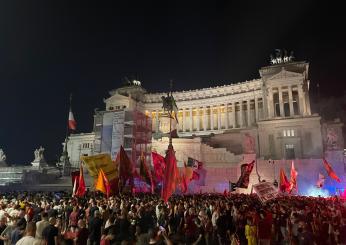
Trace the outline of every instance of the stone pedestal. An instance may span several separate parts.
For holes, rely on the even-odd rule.
[[[40,168],[47,167],[48,166],[46,162],[43,160],[34,160],[31,164],[31,165],[36,168]]]
[[[0,167],[7,167],[8,166],[6,162],[4,161],[0,161]]]
[[[256,160],[256,155],[255,153],[252,153],[248,154],[243,154],[243,163],[250,163],[254,160]]]

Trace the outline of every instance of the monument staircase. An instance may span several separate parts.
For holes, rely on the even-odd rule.
[[[208,144],[210,142],[203,142],[201,145],[201,149],[202,159],[205,164],[205,168],[207,171],[205,182],[205,186],[200,186],[199,188],[201,192],[222,192],[226,189],[228,192],[229,181],[234,182],[238,177],[238,166],[242,159],[242,155],[236,155],[228,150],[224,147],[214,147]]]

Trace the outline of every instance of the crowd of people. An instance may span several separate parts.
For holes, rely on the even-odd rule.
[[[88,192],[85,198],[74,198],[68,193],[17,193],[4,193],[0,198],[0,245],[9,245],[44,244],[48,245],[65,244],[99,244],[103,245],[112,244],[197,244],[207,245],[218,244],[288,244],[304,245],[309,244],[346,244],[346,206],[345,202],[336,198],[319,198],[299,196],[280,196],[263,204],[259,200],[256,195],[234,194],[230,195],[210,194],[200,194],[177,196],[172,196],[166,204],[157,195],[143,194],[134,196],[126,195],[106,197],[101,194]]]

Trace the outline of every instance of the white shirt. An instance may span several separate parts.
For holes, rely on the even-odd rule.
[[[16,245],[38,245],[39,243],[40,242],[33,237],[31,236],[24,236],[24,237],[17,241]]]
[[[212,224],[215,228],[217,220],[219,217],[219,213],[215,211],[214,212],[212,215]]]

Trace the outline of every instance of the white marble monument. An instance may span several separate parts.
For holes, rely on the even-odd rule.
[[[34,153],[34,157],[35,157],[32,163],[31,163],[33,167],[41,168],[46,167],[47,167],[47,163],[46,162],[43,154],[45,149],[44,149],[41,145],[39,149],[35,149]]]

